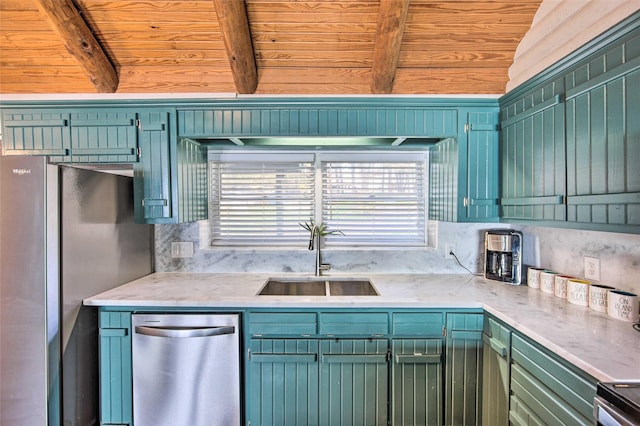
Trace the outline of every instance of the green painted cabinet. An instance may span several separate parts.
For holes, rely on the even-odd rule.
[[[503,325],[493,318],[485,315],[484,324],[483,343],[482,378],[482,425],[509,426],[510,367],[511,351],[511,329]]]
[[[100,311],[99,316],[99,347],[100,361],[99,365],[100,385],[100,424],[105,425],[131,425],[133,420],[132,371],[131,344],[131,312],[118,312]]]
[[[446,318],[446,354],[445,377],[445,425],[464,425],[468,426],[481,424],[482,356],[483,313],[447,313]]]
[[[3,155],[34,155],[67,157],[70,153],[71,144],[70,123],[70,113],[49,109],[3,109],[2,114],[2,137]]]
[[[640,177],[636,166],[640,159],[640,75],[640,13],[631,16],[520,87],[500,99],[502,127],[500,151],[501,175],[501,219],[511,222],[525,221],[567,227],[608,231],[640,233]]]
[[[533,342],[517,333],[513,333],[511,352],[512,360],[510,385],[511,393],[509,415],[509,421],[515,425],[555,424],[572,425],[593,425],[593,401],[596,391],[596,379],[569,365]]]
[[[175,123],[175,110],[155,110],[151,109],[139,114],[138,134],[140,149],[140,161],[134,165],[134,209],[136,221],[140,223],[180,223],[206,219],[208,215],[208,194],[206,153],[197,142],[184,138],[177,138]]]
[[[30,109],[5,109],[2,114],[4,155],[38,155],[49,156],[53,163],[134,163],[138,161],[137,114],[135,110],[125,109],[86,108],[62,110],[53,108],[48,110]]]
[[[458,128],[455,137],[445,138],[430,149],[430,205],[429,217],[433,220],[461,222],[493,222],[498,220],[499,178],[498,149],[499,145],[498,118],[498,105],[489,105],[484,107],[462,108],[458,109]]]

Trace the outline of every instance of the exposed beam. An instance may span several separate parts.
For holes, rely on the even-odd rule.
[[[255,92],[258,83],[257,70],[252,43],[245,3],[244,0],[214,0],[218,21],[220,26],[230,66],[237,92],[241,94],[251,94]]]
[[[60,37],[64,43],[67,50],[77,61],[97,91],[101,93],[112,93],[116,91],[118,86],[118,76],[113,66],[75,6],[72,0],[35,0],[40,9],[53,29]]]
[[[371,92],[375,94],[387,94],[392,92],[403,35],[409,4],[409,0],[381,0],[379,7],[372,66],[372,73]]]

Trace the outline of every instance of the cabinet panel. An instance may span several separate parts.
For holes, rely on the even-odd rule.
[[[482,342],[483,314],[457,314],[447,314],[446,326],[447,330],[446,345],[445,410],[445,425],[469,425],[480,424],[481,384],[482,362]]]
[[[326,336],[341,336],[356,335],[379,336],[387,335],[389,331],[388,314],[384,313],[319,313],[319,333]]]
[[[248,420],[251,424],[267,426],[289,426],[319,425],[318,400],[319,379],[318,372],[318,341],[310,339],[250,339],[249,373],[249,385],[247,391],[247,396],[249,403]]]
[[[482,424],[500,426],[509,424],[509,401],[510,379],[510,359],[511,331],[491,318],[485,317],[483,338],[482,377]]]
[[[387,339],[333,339],[320,341],[321,360],[320,365],[320,424],[324,426],[341,425],[387,425],[388,377],[389,372],[387,359],[388,343]]]
[[[69,155],[70,143],[70,115],[53,110],[3,110],[2,115],[3,126],[2,139],[3,155],[32,155],[55,156],[63,157]]]
[[[558,419],[565,424],[592,424],[593,399],[596,391],[596,380],[568,366],[515,333],[512,338],[512,349],[511,386],[512,392],[546,422]]]
[[[424,338],[429,337],[442,337],[444,324],[443,315],[441,312],[428,313],[413,312],[409,313],[392,313],[392,333],[396,336],[419,336]]]
[[[315,312],[301,313],[260,313],[250,312],[248,317],[249,323],[249,332],[252,336],[263,335],[291,335],[295,336],[310,335],[315,335],[317,332],[317,315]]]
[[[393,425],[401,426],[416,425],[442,425],[443,419],[443,409],[442,354],[442,339],[393,339],[392,344],[392,362],[391,421]]]
[[[137,161],[138,136],[135,111],[119,110],[85,110],[81,112],[70,113],[71,125],[71,157],[64,162],[101,163],[132,163]]]
[[[129,312],[100,312],[99,316],[100,390],[100,412],[101,424],[119,424],[126,425],[131,424],[133,418],[132,409],[132,372],[131,349],[131,316]]]

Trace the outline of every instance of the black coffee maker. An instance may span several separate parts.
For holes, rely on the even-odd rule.
[[[522,271],[522,233],[516,231],[504,229],[498,230],[490,230],[485,232],[485,278],[515,285],[519,285],[523,282]]]

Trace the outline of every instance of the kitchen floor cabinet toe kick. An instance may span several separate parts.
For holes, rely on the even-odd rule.
[[[568,425],[590,424],[589,412],[595,391],[595,380],[567,364],[491,316],[478,309],[437,310],[323,309],[254,309],[222,310],[241,314],[243,334],[240,357],[243,364],[243,425],[291,425],[481,425],[489,421],[493,424],[541,424],[558,421]],[[132,400],[132,374],[131,315],[140,309],[101,308],[100,317],[101,425],[133,425]],[[212,313],[204,310],[181,309],[185,313]],[[483,392],[498,393],[497,398],[483,398]],[[148,308],[141,311],[159,313],[168,311]]]

